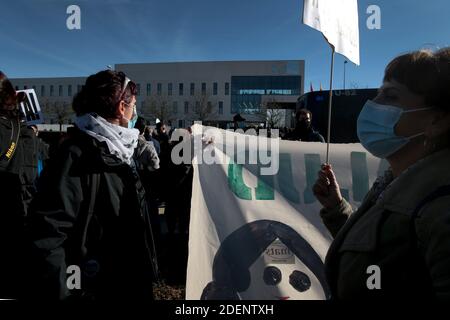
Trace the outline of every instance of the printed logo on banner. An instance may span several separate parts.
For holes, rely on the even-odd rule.
[[[268,220],[258,220],[246,224],[234,231],[222,241],[220,247],[216,253],[212,269],[213,280],[204,287],[200,300],[246,300],[258,297],[258,299],[277,299],[281,300],[294,299],[326,299],[330,297],[330,292],[325,277],[322,260],[314,249],[302,236],[289,226],[278,221]],[[268,266],[265,262],[267,251],[280,260],[285,259],[289,261],[291,255],[295,262]]]
[[[285,244],[284,244],[278,239],[277,239],[267,248],[265,252],[264,259],[267,264],[291,264],[295,263],[295,260],[294,255]]]

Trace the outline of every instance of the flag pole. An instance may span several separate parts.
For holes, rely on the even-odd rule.
[[[333,93],[332,95],[333,83],[334,62],[335,51],[335,47],[332,45],[330,45],[332,49],[331,61],[330,80],[329,102],[328,109],[328,118],[327,135],[327,139],[326,160],[326,164],[329,164],[329,153],[330,145],[331,127],[331,123],[332,103],[332,99]]]

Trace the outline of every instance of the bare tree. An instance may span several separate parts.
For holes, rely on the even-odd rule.
[[[279,104],[273,99],[272,99],[261,105],[261,108],[256,112],[254,114],[270,128],[278,128],[282,123],[282,121],[285,115]]]
[[[158,96],[153,96],[149,97],[144,100],[143,108],[142,112],[144,117],[154,120],[158,119],[162,121],[170,121],[174,120],[175,116],[172,100],[166,95],[162,96],[156,95]]]
[[[212,95],[208,92],[204,92],[206,93],[197,94],[191,97],[190,105],[192,106],[191,121],[204,121],[211,120],[212,117],[217,114],[217,101],[210,96]]]
[[[50,121],[55,120],[60,126],[60,131],[62,131],[62,125],[68,121],[74,114],[70,106],[67,102],[61,101],[51,101],[50,99],[46,99],[41,107],[44,114],[44,118],[50,119]]]
[[[60,132],[62,132],[62,126],[66,121],[70,119],[73,114],[69,105],[67,102],[56,101],[55,103],[54,101],[54,112],[57,123],[60,125]]]
[[[284,112],[281,109],[269,108],[266,111],[266,122],[268,127],[271,128],[279,128],[282,122],[280,121],[282,120],[284,116]]]

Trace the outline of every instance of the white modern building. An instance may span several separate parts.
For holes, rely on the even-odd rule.
[[[278,117],[282,116],[278,126],[292,126],[292,114],[295,109],[297,100],[304,92],[304,78],[305,62],[301,60],[284,60],[282,61],[239,61],[205,62],[147,63],[119,64],[115,65],[115,70],[122,71],[138,85],[137,105],[139,114],[150,121],[161,118],[175,127],[186,127],[196,120],[200,120],[209,124],[225,127],[233,122],[233,116],[239,113],[250,123],[267,123],[267,114],[275,114],[274,109],[280,110]],[[75,78],[44,78],[10,79],[17,89],[34,88],[38,96],[47,123],[70,123],[71,104],[73,97],[82,87],[86,78],[79,77]]]

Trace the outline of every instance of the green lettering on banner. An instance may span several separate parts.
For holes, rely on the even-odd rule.
[[[306,183],[306,187],[304,193],[304,200],[305,204],[309,204],[314,203],[316,199],[313,193],[312,188],[317,178],[317,174],[321,168],[321,160],[319,154],[305,154],[304,157],[305,165]]]
[[[369,178],[367,162],[367,154],[363,152],[352,152],[350,156],[351,160],[352,181],[353,201],[360,202],[363,200],[369,189]],[[280,156],[280,168],[277,174],[278,184],[281,194],[289,201],[297,204],[301,203],[299,193],[294,184],[292,166],[292,159],[290,154],[282,153]],[[312,189],[317,178],[317,174],[321,167],[321,160],[319,154],[304,154],[305,167],[306,185],[303,195],[305,204],[311,204],[317,201]],[[239,198],[245,200],[252,200],[252,189],[244,183],[242,171],[244,166],[231,161],[228,166],[228,184],[232,192]],[[260,175],[260,171],[257,169],[257,186],[255,190],[256,200],[274,200],[274,175]],[[341,188],[340,190],[343,197],[348,201],[350,201],[349,189]]]
[[[321,160],[319,154],[304,154],[305,162],[306,186],[304,193],[304,200],[305,204],[309,204],[313,203],[317,200],[313,193],[312,188],[316,181],[318,173],[321,169]],[[349,195],[349,190],[341,188],[341,194],[348,202],[350,198]]]
[[[228,166],[228,183],[230,188],[235,195],[239,198],[245,200],[252,200],[251,189],[245,184],[243,180],[242,169],[242,165],[237,164],[230,162]]]
[[[369,179],[367,163],[366,154],[365,152],[352,152],[351,155],[352,184],[353,196],[353,200],[359,202],[363,200],[369,189]]]
[[[300,195],[299,191],[295,187],[293,179],[292,162],[291,154],[285,153],[280,153],[280,166],[278,174],[278,184],[283,195],[288,201],[298,204],[300,203]]]
[[[259,200],[274,200],[274,191],[273,187],[274,183],[274,176],[272,175],[262,176],[258,175],[258,182],[256,190],[256,199]]]

